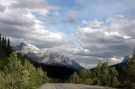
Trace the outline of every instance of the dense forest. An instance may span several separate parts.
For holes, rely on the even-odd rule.
[[[74,69],[65,67],[66,66],[64,66],[46,65],[42,63],[38,63],[34,61],[31,61],[31,59],[25,55],[23,55],[16,53],[13,49],[10,44],[10,40],[5,37],[4,37],[0,35],[0,89],[34,89],[38,87],[42,84],[48,82],[63,82],[68,79],[70,75],[72,75],[75,71]]]
[[[65,66],[63,65],[49,64],[39,63],[35,61],[31,60],[32,59],[26,56],[28,55],[23,55],[19,53],[17,53],[18,57],[22,58],[28,61],[36,68],[40,68],[46,73],[49,78],[49,82],[63,82],[68,80],[71,75],[75,72],[77,72],[79,71]],[[23,59],[22,61],[24,61]]]
[[[18,54],[14,52],[10,44],[10,40],[5,38],[0,35],[0,89],[35,89],[41,85],[43,83],[48,82],[49,79],[48,78],[46,72],[42,72],[44,71],[40,68],[37,68],[32,65],[29,60],[28,61],[25,57],[21,57],[17,55]]]
[[[42,68],[42,70],[46,72],[48,77],[54,80],[49,82],[63,82],[69,79],[70,76],[75,72],[77,72],[77,70],[70,68],[69,68],[65,66],[60,65],[59,67],[59,65],[51,64],[37,63],[36,61],[32,61],[28,58],[26,59],[30,60],[31,64],[33,64],[36,68],[40,68],[38,67]],[[57,80],[59,81],[54,81]]]
[[[135,89],[135,51],[134,49],[132,56],[128,57],[127,56],[127,60],[124,60],[122,63],[118,64],[109,66],[107,62],[101,63],[98,64],[96,68],[89,70],[82,70],[82,71],[78,73],[74,73],[69,79],[67,82],[72,83],[85,84],[90,85],[94,85],[107,86],[119,88],[126,89]]]
[[[68,68],[64,66],[46,65],[41,63],[41,64],[30,60],[26,55],[17,54],[12,48],[10,44],[10,40],[0,35],[0,89],[36,89],[44,83],[51,82],[57,82],[74,83],[81,84],[94,85],[107,86],[120,88],[129,89],[135,89],[135,52],[134,50],[132,56],[127,57],[127,60],[122,63],[124,64],[119,64],[111,66],[109,66],[107,62],[101,63],[98,64],[96,68],[88,70],[83,70],[79,72],[76,72],[74,69]]]

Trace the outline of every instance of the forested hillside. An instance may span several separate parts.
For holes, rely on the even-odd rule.
[[[121,64],[118,64],[113,66],[109,66],[107,62],[103,63],[99,63],[96,68],[89,70],[83,70],[79,72],[71,68],[68,68],[64,66],[48,65],[40,63],[33,61],[25,55],[17,54],[12,48],[10,44],[10,40],[0,35],[0,89],[36,89],[41,85],[44,83],[49,82],[55,82],[74,83],[92,85],[107,86],[125,89],[135,89],[135,52],[134,50],[132,56],[126,58],[128,59]]]
[[[0,35],[0,89],[35,89],[41,85],[43,83],[48,82],[48,78],[46,73],[42,71],[42,69],[41,68],[37,68],[32,65],[25,57],[21,57],[16,54],[12,49],[11,45],[10,44],[10,40],[5,38]]]
[[[120,88],[125,89],[135,89],[135,51],[134,49],[132,56],[130,57],[128,57],[128,59],[122,63],[116,65],[110,66],[109,66],[107,62],[103,63],[99,63],[96,68],[89,70],[83,70],[79,73],[75,73],[69,78],[68,82],[71,83],[85,84],[90,85],[94,85],[107,86]]]
[[[53,65],[47,65],[40,63],[35,62],[37,61],[32,61],[30,58],[25,55],[23,55],[16,53],[13,49],[10,44],[10,40],[5,37],[4,37],[0,35],[0,89],[34,89],[38,87],[42,84],[48,82],[62,82],[66,81],[69,77],[71,75],[76,71],[74,69],[63,66],[58,66],[51,64]]]
[[[47,64],[39,63],[31,61],[31,62],[34,66],[38,68],[39,67],[41,67],[43,71],[47,72],[47,76],[50,78],[55,79],[53,80],[58,79],[62,80],[60,82],[66,81],[76,70],[75,70],[71,68],[65,67],[67,66],[59,66],[52,64]],[[53,82],[55,82],[54,80]]]

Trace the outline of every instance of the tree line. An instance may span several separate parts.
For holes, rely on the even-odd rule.
[[[37,63],[36,61],[32,61],[31,58],[27,57],[27,55],[22,55],[18,53],[16,53],[14,49],[13,49],[11,45],[10,40],[0,34],[0,89],[36,89],[41,85],[44,83],[51,82],[64,82],[68,79],[70,75],[72,75],[75,71],[74,69],[63,66],[59,66],[51,64],[50,65],[41,63]]]
[[[18,56],[16,52],[14,52],[10,44],[10,40],[5,37],[4,37],[0,35],[0,89],[36,89],[42,84],[48,82],[49,79],[48,78],[46,72],[45,72],[39,67],[37,68],[32,65],[34,64],[31,64],[29,60],[28,61],[26,57],[24,57]]]
[[[77,73],[76,72],[71,76],[67,82],[76,83],[91,85],[97,85],[106,86],[117,87],[118,85],[118,77],[117,79],[118,75],[118,71],[113,67],[114,68],[109,67],[107,62],[103,63],[98,64],[96,68],[91,70],[82,70],[81,72]]]
[[[94,85],[107,86],[125,89],[135,89],[135,51],[133,51],[132,56],[128,56],[126,61],[123,62],[119,64],[111,66],[109,66],[107,62],[101,63],[98,64],[94,69],[88,70],[83,70],[79,72],[77,72],[73,69],[69,68],[63,66],[49,65],[44,64],[33,61],[25,55],[21,55],[16,53],[12,48],[10,42],[10,40],[0,35],[0,89],[36,89],[41,85],[44,83],[51,82],[56,82],[75,83],[81,84]]]
[[[72,83],[85,84],[90,85],[94,85],[107,86],[119,88],[126,89],[135,89],[135,51],[134,49],[132,56],[129,56],[126,61],[122,62],[122,63],[111,66],[109,66],[107,62],[101,63],[98,64],[96,68],[89,70],[82,70],[81,72],[77,73],[76,72],[72,75],[70,77],[68,81],[65,82]]]

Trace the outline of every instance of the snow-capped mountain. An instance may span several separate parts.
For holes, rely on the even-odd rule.
[[[50,50],[42,50],[35,46],[31,44],[25,42],[21,42],[20,44],[15,47],[15,49],[18,53],[25,54],[29,57],[34,61],[37,61],[39,63],[49,64],[53,64],[54,66],[54,64],[60,66],[64,66],[72,68],[78,70],[85,69],[73,60],[71,60],[66,56],[62,54],[61,54],[58,52]]]

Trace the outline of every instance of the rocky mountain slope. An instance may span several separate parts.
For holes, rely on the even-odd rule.
[[[39,62],[37,63],[51,64],[59,66],[64,66],[78,70],[80,70],[84,69],[83,67],[78,64],[78,63],[73,60],[70,60],[69,57],[66,56],[58,52],[50,50],[42,50],[35,46],[31,44],[23,42],[22,41],[19,45],[15,46],[15,50],[19,53],[27,55],[29,57],[34,61]]]

